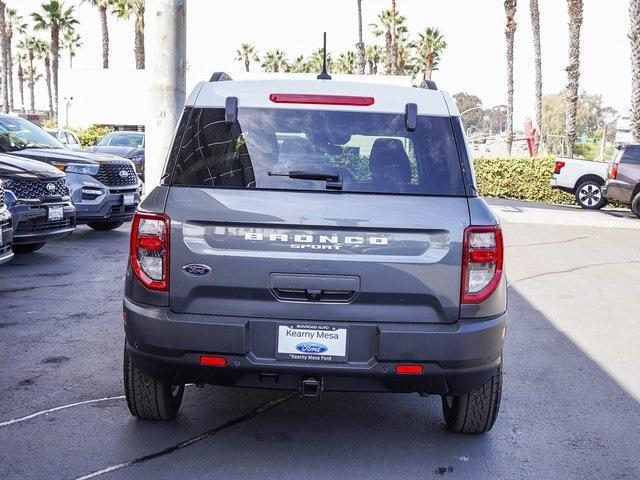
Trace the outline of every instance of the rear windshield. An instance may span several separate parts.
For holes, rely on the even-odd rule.
[[[283,109],[240,108],[236,123],[226,123],[224,109],[204,108],[188,108],[184,113],[171,152],[164,178],[166,183],[183,186],[245,189],[325,191],[463,196],[464,192],[461,168],[450,118],[420,116],[415,131],[407,131],[404,114],[395,114]]]

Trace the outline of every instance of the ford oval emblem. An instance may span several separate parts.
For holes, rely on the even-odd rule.
[[[194,276],[204,276],[210,274],[212,271],[211,267],[201,264],[189,264],[182,267],[183,270],[186,274]]]
[[[324,345],[319,343],[313,342],[304,342],[296,345],[296,349],[301,352],[304,353],[318,354],[326,352],[329,349]]]
[[[129,176],[129,172],[126,170],[121,170],[119,173],[120,177],[125,178],[127,178]]]

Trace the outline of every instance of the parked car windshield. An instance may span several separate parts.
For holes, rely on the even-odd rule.
[[[27,148],[66,148],[59,140],[41,128],[30,122],[19,117],[5,117],[0,119],[0,148],[5,152],[9,152],[21,150]]]
[[[102,138],[97,144],[99,146],[115,146],[138,147],[144,145],[144,134],[140,133],[125,132],[119,133],[111,133]]]
[[[185,112],[173,146],[165,178],[175,185],[224,188],[243,188],[305,190],[326,190],[337,177],[342,184],[340,190],[348,192],[442,195],[464,195],[462,173],[450,117],[420,116],[415,131],[406,130],[404,114],[369,113],[315,110],[269,109],[248,108],[240,109],[237,123],[226,123],[224,109],[194,108]]]

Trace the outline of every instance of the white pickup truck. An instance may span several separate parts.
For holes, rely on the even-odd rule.
[[[604,162],[564,158],[558,157],[555,162],[553,176],[550,182],[551,188],[556,188],[575,195],[577,203],[580,207],[587,209],[600,209],[608,203],[602,192],[602,188],[606,180],[608,172],[608,164]]]

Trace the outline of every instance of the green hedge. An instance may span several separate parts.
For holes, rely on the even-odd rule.
[[[478,157],[473,160],[479,189],[482,196],[535,201],[559,204],[575,204],[575,198],[571,195],[556,189],[551,189],[549,184],[553,174],[555,158],[551,157],[529,158],[494,158]]]
[[[97,125],[93,125],[84,129],[70,129],[76,133],[80,141],[82,147],[88,147],[93,145],[104,136],[113,130],[112,128]]]

